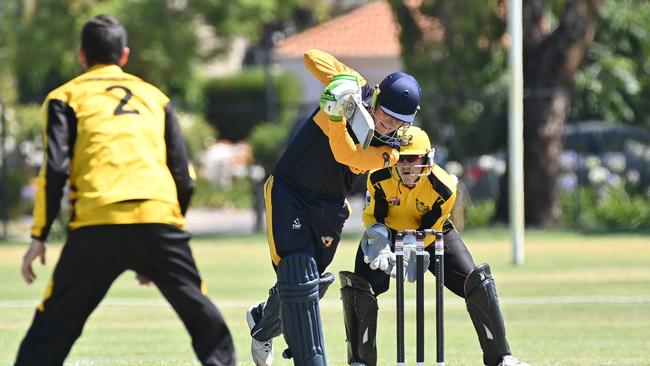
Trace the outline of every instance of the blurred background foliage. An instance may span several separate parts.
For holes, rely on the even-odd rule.
[[[422,120],[430,134],[437,135],[439,142],[448,148],[453,160],[493,151],[506,145],[507,134],[507,57],[509,38],[506,32],[507,9],[505,0],[490,0],[477,3],[471,0],[443,1],[423,1],[418,9],[420,17],[415,17],[401,0],[390,0],[402,28],[403,59],[409,70],[419,77],[428,105],[422,111]],[[582,67],[577,74],[569,120],[603,120],[612,123],[628,123],[650,129],[650,105],[647,101],[650,94],[650,26],[647,21],[650,14],[650,2],[642,0],[624,0],[620,1],[604,1],[594,40],[588,51]],[[550,13],[546,21],[549,28],[557,27],[557,20],[568,0],[544,1]],[[428,32],[424,33],[418,23],[424,23],[423,16],[426,20]],[[531,90],[527,89],[527,93],[544,92]]]
[[[263,133],[252,139],[255,158],[268,169],[273,166],[277,150],[290,130],[299,102],[295,100],[296,80],[290,76],[274,72],[273,83],[277,97],[277,111],[273,121],[269,121],[265,112],[266,77],[257,59],[252,61],[252,68],[244,68],[241,73],[227,77],[211,77],[206,71],[209,64],[224,59],[236,39],[244,38],[253,50],[260,48],[275,31],[297,32],[330,16],[335,9],[311,0],[214,1],[210,0],[143,0],[139,1],[119,0],[23,0],[0,2],[0,101],[7,111],[6,115],[9,122],[7,195],[12,217],[30,212],[29,200],[19,194],[37,173],[40,159],[26,157],[25,146],[36,146],[29,151],[36,156],[42,156],[40,130],[42,122],[39,105],[49,91],[82,72],[77,60],[80,28],[91,16],[103,13],[114,15],[123,23],[129,34],[130,59],[124,69],[158,86],[171,97],[178,110],[190,157],[195,163],[220,137],[234,141],[247,139],[254,126],[265,124],[260,130],[276,131],[270,134]],[[201,178],[192,204],[199,206],[219,207],[232,205],[238,207],[250,206],[252,183],[245,180],[224,187]],[[244,107],[237,109],[231,107],[237,102]]]
[[[181,103],[183,107],[198,111],[202,108],[202,74],[200,65],[226,53],[235,37],[243,37],[255,44],[263,40],[265,24],[279,22],[296,31],[312,24],[305,21],[317,21],[325,16],[323,5],[312,6],[320,2],[305,0],[216,1],[212,0],[183,1],[179,0],[143,0],[139,1],[117,0],[51,0],[45,1],[24,0],[3,2],[0,8],[2,23],[4,60],[15,79],[18,102],[41,102],[49,91],[82,71],[77,61],[80,29],[91,16],[103,13],[115,15],[123,23],[129,34],[129,45],[132,50],[132,56],[125,69],[158,86]]]
[[[647,102],[650,91],[649,64],[650,26],[646,20],[650,13],[650,2],[639,0],[532,0],[524,2],[524,106],[525,129],[526,213],[527,224],[534,226],[555,226],[564,222],[557,202],[561,193],[556,189],[564,126],[577,122],[590,120],[605,124],[628,124],[650,131],[650,106]],[[485,172],[484,168],[467,166],[479,156],[486,154],[505,163],[505,152],[507,148],[508,48],[511,39],[507,33],[507,1],[493,0],[477,2],[469,0],[446,1],[432,0],[419,2],[415,5],[399,0],[389,0],[401,28],[402,58],[407,68],[418,77],[424,92],[422,119],[425,128],[438,143],[449,150],[449,159],[464,162],[464,179],[471,179],[472,168]],[[498,201],[496,205],[481,204],[466,211],[475,216],[467,222],[492,222],[495,216],[507,219],[507,204]],[[497,171],[500,178],[499,196],[487,199],[504,201],[507,196],[503,182],[506,171]],[[650,201],[647,186],[639,193],[630,192],[634,199]],[[612,206],[605,193],[598,195],[599,205]],[[568,100],[569,109],[563,110],[558,101],[560,93]],[[541,59],[548,63],[526,68]],[[583,210],[595,210],[597,206],[582,205]],[[645,160],[645,169],[650,171],[650,158]],[[588,26],[596,24],[593,38]],[[578,59],[577,67],[573,70],[572,59]],[[595,150],[581,153],[597,154],[604,152]],[[543,151],[545,156],[530,157]],[[620,207],[610,207],[613,213]],[[492,216],[489,220],[474,220]],[[543,148],[534,148],[531,143]]]
[[[278,39],[295,33],[370,1],[262,0],[191,0],[18,0],[0,2],[0,102],[5,106],[9,136],[7,144],[8,196],[12,216],[29,213],[25,198],[39,164],[41,112],[39,106],[47,92],[83,71],[76,61],[80,28],[89,17],[101,13],[116,15],[129,31],[132,56],[125,69],[156,85],[173,98],[178,110],[191,157],[195,162],[221,138],[250,144],[251,162],[264,168],[263,174],[247,172],[233,179],[227,188],[201,178],[193,205],[215,207],[252,205],[253,190],[273,166],[288,135],[292,132],[301,101],[296,96],[297,80],[269,66],[270,51]],[[420,122],[447,155],[445,163],[457,161],[463,164],[456,173],[469,185],[474,168],[468,163],[483,155],[503,163],[507,136],[507,53],[510,39],[506,32],[507,0],[412,1],[388,0],[401,29],[402,59],[405,69],[420,80],[424,93]],[[603,0],[599,12],[596,32],[573,79],[567,122],[593,120],[611,124],[628,124],[650,131],[650,21],[650,2],[643,0]],[[625,189],[627,176],[621,173],[623,184],[610,184],[606,190],[595,184],[557,193],[567,226],[590,228],[600,225],[629,229],[629,219],[621,224],[611,217],[641,217],[632,226],[650,228],[642,203],[650,200],[648,188]],[[247,40],[247,60],[239,74],[217,77],[206,73],[206,66],[225,57],[237,39]],[[467,226],[491,225],[499,207],[496,196],[475,195],[464,213]],[[549,33],[557,30],[569,5],[599,1],[559,0],[531,0],[523,5],[541,7],[545,15],[542,20]],[[501,164],[476,168],[494,172],[490,185],[506,174]],[[548,90],[526,88],[527,95],[540,95]],[[269,84],[276,99],[268,104]],[[500,193],[504,187],[495,185],[488,191]]]
[[[574,104],[571,111],[571,120],[600,120],[624,123],[650,129],[650,59],[650,27],[647,20],[650,15],[650,1],[622,0],[620,1],[606,1],[601,12],[602,19],[597,28],[594,44],[590,47],[584,65],[577,75],[574,96]]]
[[[205,116],[219,130],[222,137],[230,141],[239,141],[245,139],[254,127],[264,122],[278,123],[286,127],[293,123],[300,101],[295,98],[300,92],[300,82],[296,77],[290,74],[276,72],[273,79],[273,92],[277,104],[274,109],[278,109],[276,115],[275,110],[271,112],[266,100],[266,80],[264,70],[259,67],[245,69],[240,73],[235,75],[211,80],[205,84]],[[270,114],[274,114],[274,120],[269,122]]]

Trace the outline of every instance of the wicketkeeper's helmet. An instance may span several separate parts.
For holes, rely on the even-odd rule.
[[[426,132],[420,128],[412,125],[405,133],[400,136],[400,158],[393,171],[398,174],[395,178],[401,180],[405,185],[410,186],[414,185],[421,176],[427,176],[431,171],[434,165],[434,156],[435,150],[431,146],[430,140]]]

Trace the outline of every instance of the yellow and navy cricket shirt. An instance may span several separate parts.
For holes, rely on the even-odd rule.
[[[43,108],[45,118],[44,135],[45,158],[38,177],[32,236],[42,240],[46,239],[53,221],[58,214],[65,185],[69,181],[71,215],[69,227],[73,229],[86,226],[108,224],[160,223],[183,226],[185,213],[193,188],[193,184],[181,131],[168,99],[160,90],[139,78],[124,72],[118,65],[97,65],[47,95]]]
[[[397,150],[374,139],[366,150],[362,149],[355,136],[350,133],[345,121],[331,122],[325,112],[317,108],[307,121],[303,123],[291,139],[286,150],[274,169],[273,175],[292,188],[315,198],[331,200],[343,200],[351,189],[357,176],[368,171],[397,163],[399,155]],[[362,85],[362,98],[367,102],[372,96],[373,90],[359,74],[328,53],[318,50],[309,50],[304,55],[305,66],[323,85],[327,85],[335,74],[343,72],[358,74]]]
[[[415,229],[419,230],[430,229],[441,231],[445,222],[448,218],[456,198],[456,180],[438,165],[434,165],[429,174],[420,178],[412,189],[407,187],[400,182],[395,167],[381,169],[371,172],[368,177],[366,202],[363,212],[364,227],[368,227],[375,223],[381,223],[396,231]],[[425,246],[429,245],[436,239],[432,236],[428,236],[425,240]]]

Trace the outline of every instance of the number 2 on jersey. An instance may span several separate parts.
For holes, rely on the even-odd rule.
[[[124,108],[133,95],[130,89],[126,87],[118,85],[114,85],[106,89],[107,92],[116,89],[121,89],[126,93],[124,97],[120,101],[119,105],[114,109],[114,115],[131,114],[139,114],[139,111],[136,109],[130,109],[128,110]]]

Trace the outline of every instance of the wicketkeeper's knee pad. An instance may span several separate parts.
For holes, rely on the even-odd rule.
[[[362,363],[368,366],[375,366],[377,362],[376,337],[378,304],[371,286],[365,279],[349,271],[341,271],[339,274],[341,282],[341,295],[346,332],[348,364],[357,363]]]
[[[326,361],[319,305],[319,289],[320,277],[316,263],[313,257],[304,253],[295,253],[283,257],[277,268],[277,275],[278,281],[277,286],[280,299],[280,314],[283,333],[293,358],[295,366],[326,366]]]
[[[467,309],[478,336],[481,347],[483,351],[484,364],[489,365],[494,365],[502,355],[511,353],[506,337],[504,321],[500,309],[495,284],[488,264],[481,264],[472,271],[467,277],[464,284],[465,297]]]

